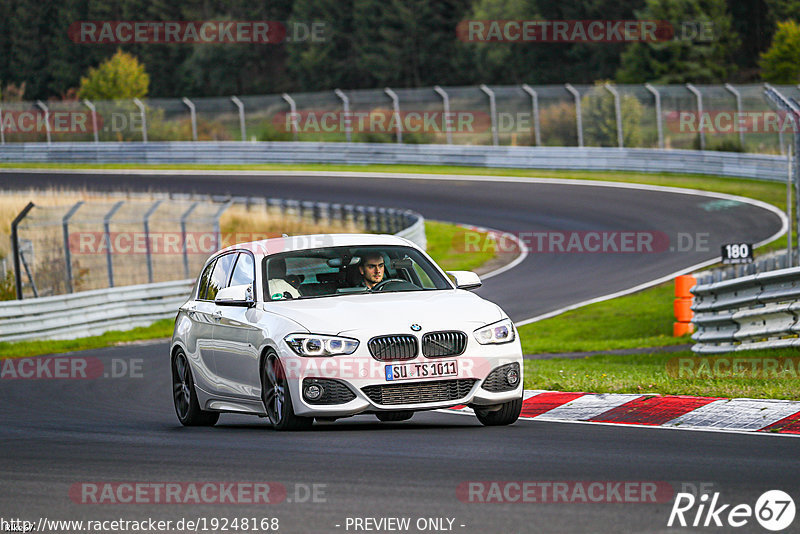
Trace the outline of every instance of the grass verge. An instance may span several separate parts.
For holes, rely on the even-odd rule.
[[[57,340],[27,341],[8,343],[0,343],[0,359],[27,357],[99,348],[136,341],[171,337],[174,323],[172,319],[158,321],[147,327],[136,328],[128,331],[110,331],[101,335],[70,340]],[[463,231],[459,226],[442,222],[426,221],[426,233],[428,241],[428,253],[446,270],[472,270],[494,257],[490,251],[479,255],[456,251],[452,246],[455,235]]]
[[[672,376],[667,370],[669,362],[674,359],[671,368],[680,358],[694,358],[690,350],[667,354],[597,355],[576,359],[526,360],[524,364],[524,381],[526,389],[537,389],[599,393],[651,393],[734,398],[738,397],[800,400],[800,392],[797,368],[787,369],[764,378],[748,378],[744,372],[733,376],[716,376],[701,375],[697,378],[679,378]],[[781,357],[796,357],[799,353],[795,351],[749,351],[745,354],[739,353],[728,358],[731,363],[735,357],[757,362],[763,367],[764,360],[774,360]]]
[[[674,284],[670,282],[647,290],[582,307],[554,317],[520,327],[519,331],[524,354],[577,352],[652,347],[690,343],[690,337],[672,338]]]

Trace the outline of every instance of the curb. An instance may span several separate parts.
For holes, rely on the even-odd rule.
[[[520,419],[527,420],[629,425],[692,430],[763,433],[773,433],[800,436],[800,401],[762,399],[699,397],[650,394],[600,394],[535,390],[525,390]],[[463,406],[453,408],[456,412],[472,414],[472,409]]]

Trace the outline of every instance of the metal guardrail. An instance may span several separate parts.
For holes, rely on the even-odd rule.
[[[35,339],[73,339],[86,336],[98,335],[110,330],[125,330],[141,326],[146,326],[157,320],[174,317],[177,309],[186,299],[194,283],[194,279],[105,289],[20,301],[0,302],[0,340],[5,342]]]
[[[696,342],[692,349],[696,353],[708,354],[771,348],[800,347],[800,268],[796,267],[757,274],[709,284],[697,284],[691,291],[694,296],[692,309],[695,313],[694,322],[698,330],[692,337]]]
[[[774,155],[686,150],[666,150],[639,148],[563,147],[526,147],[428,144],[410,145],[378,143],[260,142],[174,142],[110,143],[14,143],[0,146],[0,162],[119,163],[157,164],[161,163],[225,164],[294,163],[365,164],[411,164],[578,170],[615,170],[641,172],[668,172],[742,177],[770,181],[784,181],[786,177],[786,157]]]

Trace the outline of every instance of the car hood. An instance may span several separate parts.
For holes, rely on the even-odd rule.
[[[502,319],[506,316],[497,305],[465,290],[437,290],[421,292],[375,293],[280,301],[265,304],[269,311],[283,316],[301,325],[313,333],[335,335],[359,332],[396,333],[411,332],[411,324],[421,325],[422,332],[451,329],[473,329]]]

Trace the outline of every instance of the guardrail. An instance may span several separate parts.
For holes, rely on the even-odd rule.
[[[494,146],[428,144],[410,145],[380,143],[258,142],[157,142],[139,143],[109,142],[105,143],[10,143],[0,146],[0,162],[119,163],[157,164],[161,163],[225,164],[295,163],[362,164],[411,164],[575,170],[615,170],[641,172],[667,172],[741,177],[770,181],[785,181],[787,160],[785,156],[729,152],[635,148]]]
[[[0,302],[0,341],[15,341],[35,339],[70,339],[101,334],[114,329],[125,330],[141,326],[146,326],[157,320],[174,317],[177,309],[187,298],[195,282],[187,280],[121,287],[19,301]]]
[[[694,296],[692,309],[695,313],[694,322],[698,330],[692,337],[697,343],[692,347],[693,352],[707,354],[770,348],[800,347],[800,267],[767,272],[709,284],[697,284],[691,291]]]

